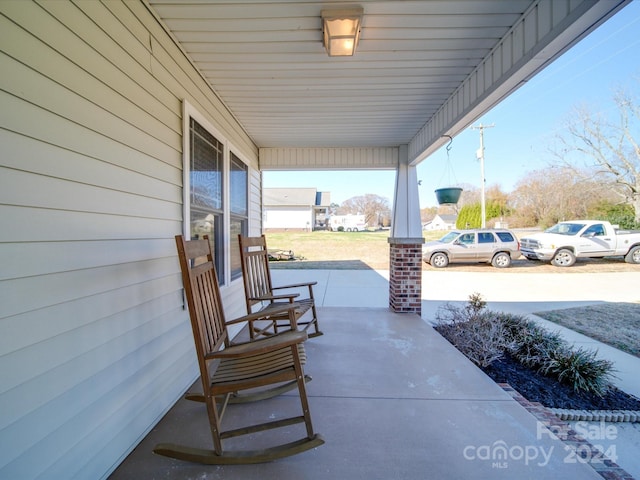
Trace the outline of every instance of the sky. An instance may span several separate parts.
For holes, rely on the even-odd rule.
[[[547,150],[554,138],[566,132],[565,126],[574,108],[585,106],[592,112],[615,112],[615,106],[612,100],[615,89],[628,87],[637,91],[640,78],[640,0],[635,0],[627,6],[515,92],[477,120],[454,138],[450,145],[448,161],[446,147],[441,148],[418,165],[417,172],[421,208],[437,206],[434,189],[455,185],[481,186],[481,169],[476,154],[480,146],[480,131],[471,127],[494,125],[484,130],[484,172],[486,186],[499,185],[504,192],[511,192],[519,181],[525,179],[528,172],[546,168],[553,158]],[[308,187],[331,193],[331,202],[340,204],[351,197],[372,193],[387,198],[392,205],[395,185],[395,171],[343,171],[338,173],[330,171],[296,172],[264,171],[264,188]]]

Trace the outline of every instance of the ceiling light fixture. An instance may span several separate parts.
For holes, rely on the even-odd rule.
[[[323,42],[329,56],[352,56],[355,52],[359,40],[361,23],[363,14],[363,8],[359,7],[348,8],[350,9],[326,10],[322,10],[321,14],[323,22]]]

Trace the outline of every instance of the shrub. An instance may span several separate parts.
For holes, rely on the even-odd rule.
[[[635,229],[640,228],[640,224],[635,222],[635,212],[633,206],[629,204],[616,204],[606,201],[602,201],[589,209],[589,217],[596,219],[608,221],[622,229]]]
[[[478,293],[470,296],[469,302],[464,308],[456,307],[446,303],[436,314],[436,319],[438,323],[438,330],[444,337],[473,362],[484,369],[503,356],[504,349],[505,330],[502,323],[494,320],[493,315],[484,311],[486,304]]]
[[[540,370],[542,373],[556,377],[561,382],[570,385],[577,392],[581,391],[595,394],[601,396],[605,394],[611,385],[611,380],[613,369],[613,363],[610,361],[596,358],[597,352],[579,348],[575,350],[566,350],[556,352],[550,356]]]
[[[582,348],[574,349],[556,332],[552,332],[523,316],[486,311],[486,303],[478,293],[473,293],[464,307],[457,307],[447,303],[436,312],[437,329],[444,337],[473,362],[482,368],[486,368],[492,363],[502,357],[505,351],[523,365],[555,378],[559,381],[573,387],[574,391],[591,393],[602,396],[610,387],[614,369],[611,361],[596,358],[597,352],[586,350]]]
[[[541,368],[546,362],[550,356],[559,354],[561,352],[569,348],[558,332],[551,332],[534,324],[524,328],[513,337],[510,347],[510,354],[521,363],[526,366],[535,369]]]
[[[465,307],[465,311],[467,314],[467,319],[471,319],[481,314],[485,310],[486,306],[486,301],[483,300],[481,295],[477,292],[470,295],[467,305]]]

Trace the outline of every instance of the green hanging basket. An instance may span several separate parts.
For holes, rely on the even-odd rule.
[[[436,197],[438,204],[442,205],[449,204],[457,204],[460,198],[463,189],[459,187],[448,187],[446,188],[440,188],[435,190]]]

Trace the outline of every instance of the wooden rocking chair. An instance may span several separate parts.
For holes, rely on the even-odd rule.
[[[230,344],[209,239],[186,241],[180,234],[176,240],[186,296],[201,377],[203,395],[191,398],[205,401],[214,446],[213,450],[196,448],[172,444],[158,444],[154,449],[154,453],[183,460],[208,464],[242,464],[266,462],[303,452],[321,445],[325,442],[320,435],[314,433],[306,393],[303,365],[305,361],[304,342],[308,335],[303,331],[291,331],[241,344]],[[250,397],[254,399],[265,398],[283,392],[283,384],[285,389],[297,386],[302,409],[302,415],[226,431],[221,429],[221,422],[229,399],[239,392],[251,390]],[[306,429],[306,437],[287,443],[259,450],[224,450],[222,444],[223,440],[235,437],[292,425],[304,422]],[[232,320],[228,324],[261,318],[258,314]],[[255,389],[266,389],[268,393],[254,394]],[[291,317],[295,323],[293,309],[289,309]],[[203,256],[206,261],[197,263]]]
[[[255,305],[260,305],[260,312],[270,315],[271,323],[264,329],[250,328],[251,339],[260,334],[268,334],[268,328],[273,328],[273,333],[278,333],[282,330],[296,329],[296,325],[306,332],[312,325],[314,330],[309,332],[309,337],[315,337],[323,334],[319,329],[313,290],[313,286],[318,283],[314,281],[295,284],[273,286],[269,266],[269,256],[265,236],[255,237],[247,237],[238,235],[247,308],[247,314],[253,313]],[[276,314],[273,309],[278,309],[287,304],[295,306],[296,323],[292,324],[287,314]],[[288,292],[276,293],[276,291],[288,290],[307,287],[309,296],[299,299],[300,294],[295,292]],[[299,320],[309,311],[310,319]]]

